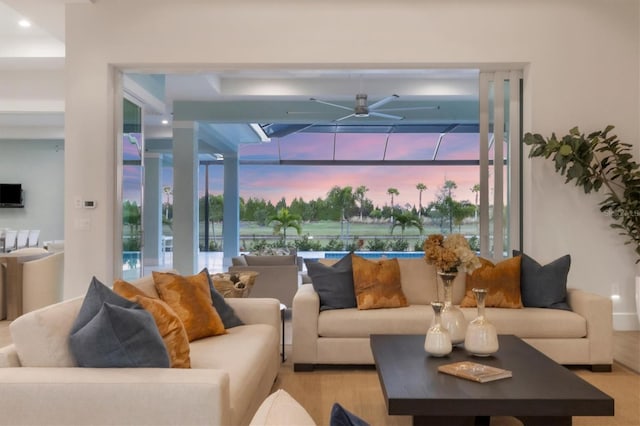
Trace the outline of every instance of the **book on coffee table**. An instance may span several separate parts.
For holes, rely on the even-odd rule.
[[[463,361],[442,365],[438,367],[438,371],[466,379],[482,383],[512,377],[512,372],[509,370],[499,368],[470,361]]]

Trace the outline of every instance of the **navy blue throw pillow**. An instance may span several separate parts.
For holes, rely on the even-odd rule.
[[[338,403],[334,403],[331,412],[330,422],[330,426],[369,426],[369,424],[362,419],[347,410]]]
[[[314,289],[319,294],[320,304],[320,310],[351,308],[357,307],[354,287],[351,251],[336,263],[330,266],[317,262],[309,261],[305,260],[309,277],[311,278]]]
[[[107,368],[145,367],[154,368],[170,368],[170,361],[168,353],[154,319],[150,313],[137,304],[118,295],[109,288],[93,277],[77,317],[73,325],[69,339],[70,349],[80,367]]]
[[[514,250],[513,252],[514,256],[521,255],[521,296],[524,307],[535,307],[571,310],[567,302],[567,279],[570,267],[571,261],[570,255],[563,256],[543,266],[535,260],[524,253]]]
[[[238,318],[233,309],[226,301],[224,297],[216,290],[212,279],[206,267],[200,272],[205,271],[208,278],[210,291],[213,305],[215,309],[221,318],[225,329],[232,328],[241,325],[245,324]]]

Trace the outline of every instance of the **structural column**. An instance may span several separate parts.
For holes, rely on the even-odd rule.
[[[223,267],[226,271],[231,264],[231,258],[238,255],[239,251],[239,158],[237,153],[224,153],[224,192],[223,196],[224,200],[223,223]]]
[[[173,268],[183,274],[193,274],[197,272],[197,257],[199,248],[198,185],[198,169],[199,165],[198,152],[198,123],[190,121],[186,122],[180,121],[173,124],[173,157],[174,177],[173,200]]]
[[[162,154],[146,153],[144,160],[144,190],[143,213],[143,268],[147,265],[159,265],[162,254],[161,246],[162,228],[162,181],[161,177],[162,165]]]

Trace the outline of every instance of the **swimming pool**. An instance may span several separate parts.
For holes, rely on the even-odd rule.
[[[384,257],[389,258],[421,258],[425,256],[423,251],[408,252],[394,251],[355,251],[354,253],[364,258],[371,259],[375,259]],[[324,253],[324,258],[341,258],[349,252],[346,251],[328,251]]]

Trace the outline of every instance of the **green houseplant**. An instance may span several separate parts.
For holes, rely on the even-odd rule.
[[[609,134],[614,127],[610,125],[603,130],[596,131],[585,136],[577,127],[572,128],[567,135],[559,138],[554,134],[547,139],[539,134],[526,133],[524,137],[524,143],[532,147],[528,157],[539,157],[550,158],[554,161],[556,171],[567,178],[565,182],[575,181],[575,185],[583,188],[585,193],[606,191],[606,197],[600,204],[600,211],[610,216],[613,222],[610,226],[618,230],[620,234],[627,237],[626,244],[632,244],[638,259],[636,263],[640,262],[640,165],[634,160],[630,152],[631,145],[620,142],[617,136]]]

